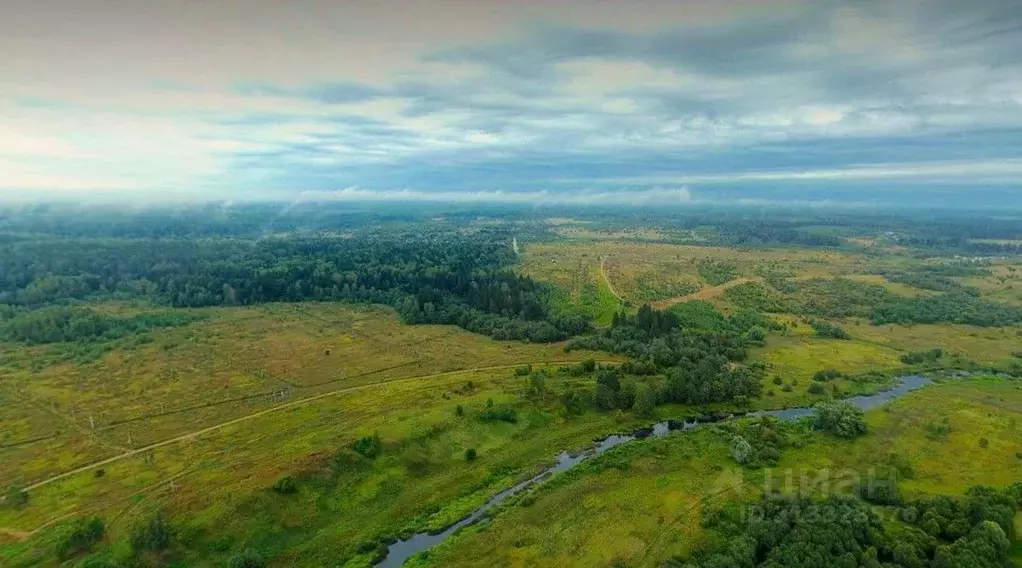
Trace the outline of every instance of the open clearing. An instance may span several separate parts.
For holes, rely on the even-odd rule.
[[[651,306],[657,309],[664,310],[679,303],[697,300],[707,301],[718,297],[731,288],[759,280],[755,278],[740,277],[723,284],[705,288],[691,294],[684,296],[662,300],[652,303]]]
[[[571,290],[577,287],[579,266],[602,265],[617,294],[636,307],[644,303],[668,302],[675,303],[685,297],[706,299],[696,294],[702,289],[714,287],[700,273],[700,264],[711,261],[734,266],[737,278],[754,279],[765,273],[780,273],[797,278],[829,277],[868,273],[872,262],[864,255],[846,251],[779,249],[742,249],[651,243],[639,243],[604,240],[595,242],[579,243],[566,242],[530,244],[525,250],[523,270],[526,274]],[[718,291],[706,292],[712,298]]]
[[[295,399],[350,387],[455,370],[586,358],[586,354],[565,354],[561,345],[531,345],[502,343],[448,326],[401,326],[391,311],[380,308],[352,308],[333,303],[202,310],[209,318],[186,327],[159,332],[154,343],[129,351],[113,351],[97,362],[82,365],[62,364],[33,372],[27,369],[9,369],[0,386],[0,415],[18,427],[3,442],[0,474],[15,483],[26,484],[91,462],[214,425]]]
[[[483,384],[526,362],[539,365],[590,358],[587,352],[564,353],[560,345],[505,344],[447,326],[402,326],[389,310],[326,304],[304,304],[206,310],[207,319],[186,327],[157,333],[155,343],[130,351],[114,351],[93,364],[53,366],[36,372],[10,365],[3,377],[0,413],[14,428],[5,431],[0,474],[9,482],[31,487],[32,506],[21,512],[0,511],[0,523],[11,534],[28,532],[49,520],[71,512],[100,511],[121,507],[127,498],[176,475],[186,475],[178,484],[192,483],[197,494],[208,495],[235,468],[248,472],[225,485],[253,489],[243,478],[277,472],[281,448],[289,448],[294,460],[347,444],[356,431],[377,424],[372,402],[406,409],[424,404],[429,398],[401,398],[397,393],[441,391],[469,380]],[[362,400],[364,416],[351,414],[352,400]],[[378,387],[379,392],[357,394]]]

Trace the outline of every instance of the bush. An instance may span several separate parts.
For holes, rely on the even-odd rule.
[[[951,427],[949,419],[946,417],[938,422],[930,422],[926,424],[925,428],[927,432],[927,437],[933,440],[947,440],[951,431]]]
[[[561,397],[561,402],[567,415],[580,415],[585,412],[587,403],[584,395],[578,391],[572,390],[567,390]]]
[[[858,487],[858,493],[860,498],[875,505],[888,506],[902,505],[903,501],[898,490],[895,478],[891,477],[890,479],[884,480],[873,480],[864,483],[860,483]]]
[[[517,423],[517,413],[515,409],[508,405],[488,405],[487,408],[480,412],[479,419],[485,422],[493,422],[500,421],[510,423]]]
[[[712,286],[717,286],[722,285],[738,277],[738,268],[733,264],[727,262],[714,260],[701,260],[698,265],[698,271],[703,280]]]
[[[898,474],[907,479],[915,479],[916,473],[914,467],[909,459],[903,455],[898,453],[891,453],[888,457],[887,461],[898,473]]]
[[[532,368],[531,363],[523,366],[517,367],[513,373],[517,376],[527,376],[532,372]]]
[[[782,457],[782,453],[781,450],[773,446],[765,446],[756,453],[756,459],[761,465],[776,466]]]
[[[632,407],[633,411],[637,417],[646,418],[652,416],[655,410],[656,402],[656,394],[650,386],[644,383],[638,383],[635,388],[635,399]]]
[[[69,531],[58,545],[57,550],[57,555],[59,559],[63,560],[91,550],[92,546],[103,538],[105,528],[103,520],[97,517],[85,518],[76,520]]]
[[[766,336],[766,332],[761,326],[753,326],[745,333],[745,339],[749,342],[754,344],[761,345],[764,343]]]
[[[849,334],[844,329],[839,326],[827,323],[822,321],[812,320],[810,324],[818,337],[825,337],[844,340],[850,338]]]
[[[378,433],[371,436],[365,436],[354,442],[352,448],[355,452],[369,459],[374,459],[381,453],[382,449],[381,440]]]
[[[814,407],[816,428],[833,434],[842,438],[854,438],[867,432],[867,426],[864,419],[862,410],[846,402],[835,401],[819,403]]]
[[[367,554],[376,551],[380,544],[380,543],[374,540],[367,540],[362,542],[357,546],[356,551],[359,554]]]
[[[910,364],[933,363],[937,361],[943,357],[944,353],[941,348],[929,349],[931,350],[911,352],[901,356],[900,359],[904,364]]]
[[[465,457],[466,461],[474,461],[477,457],[477,452],[475,448],[470,448],[465,451]]]
[[[752,446],[742,436],[735,436],[730,443],[730,450],[732,458],[739,464],[747,464],[753,452]]]
[[[982,437],[979,441],[979,445],[981,449],[986,449],[989,447],[989,443],[988,439]]]
[[[282,495],[287,495],[295,493],[298,491],[298,485],[292,476],[285,476],[277,481],[272,488],[273,491]]]
[[[267,564],[263,557],[255,549],[249,548],[241,552],[234,555],[229,559],[228,568],[264,568]]]
[[[429,449],[424,442],[419,441],[411,444],[404,450],[402,458],[409,472],[415,475],[423,475],[428,471],[430,464],[430,454]]]
[[[537,395],[543,395],[546,391],[546,379],[545,374],[541,372],[529,374],[529,388],[531,393]]]
[[[173,532],[172,528],[163,511],[158,511],[155,516],[146,523],[135,528],[132,538],[132,547],[137,551],[161,551],[167,549],[170,545],[172,538]]]
[[[819,383],[814,383],[809,386],[808,391],[811,394],[817,395],[821,395],[825,394],[825,390],[824,386]]]
[[[8,508],[19,509],[23,508],[29,503],[29,497],[28,493],[19,487],[11,486],[6,490],[4,502]]]
[[[777,375],[775,375],[772,380],[773,384],[777,385],[781,385],[783,384],[783,380],[781,376]]]
[[[832,369],[824,369],[826,370],[821,370],[815,373],[812,380],[819,382],[825,382],[843,377],[842,373],[836,370]]]

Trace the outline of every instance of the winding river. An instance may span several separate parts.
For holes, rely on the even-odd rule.
[[[553,474],[567,470],[592,457],[603,453],[613,448],[638,439],[665,436],[673,432],[690,431],[704,424],[730,420],[738,418],[770,416],[786,421],[793,421],[810,416],[814,413],[810,407],[786,409],[735,414],[709,415],[685,421],[668,420],[656,423],[651,427],[626,435],[612,435],[597,442],[594,448],[575,455],[563,452],[557,456],[555,465],[535,476],[498,493],[466,517],[438,533],[418,533],[407,539],[397,541],[389,545],[386,557],[375,566],[379,568],[399,568],[411,557],[444,541],[461,528],[478,522],[488,511],[508,498],[549,479]],[[873,394],[843,399],[864,411],[878,407],[913,390],[919,389],[933,381],[929,378],[914,375],[901,377],[898,385],[890,389]]]

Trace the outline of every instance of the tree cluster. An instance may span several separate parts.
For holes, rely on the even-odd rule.
[[[910,352],[901,356],[900,359],[903,363],[910,365],[914,364],[935,363],[943,358],[944,352],[940,347],[927,350]]]
[[[756,506],[713,511],[704,517],[704,524],[727,537],[711,550],[695,554],[692,558],[668,561],[667,566],[690,568],[816,568],[823,567],[872,568],[891,567],[920,568],[1003,568],[1010,565],[1009,552],[1013,535],[1013,519],[1022,500],[1022,482],[1002,491],[987,487],[972,487],[963,499],[940,497],[905,507],[900,512],[901,525],[896,528],[884,522],[868,504],[856,497],[835,495],[820,501],[798,496],[785,498],[769,495]]]
[[[718,286],[726,283],[738,277],[738,269],[734,264],[722,261],[712,260],[704,260],[699,262],[698,267],[698,271],[703,280],[712,286]]]
[[[850,335],[845,330],[839,326],[828,322],[814,319],[809,322],[814,331],[816,336],[820,337],[845,340],[850,339]]]
[[[56,306],[21,312],[6,320],[0,321],[0,341],[20,342],[30,344],[44,344],[66,342],[98,342],[114,340],[132,334],[145,333],[162,328],[185,325],[202,318],[194,314],[167,311],[142,313],[130,316],[120,316],[101,313],[89,308]]]
[[[745,316],[717,319],[703,313],[697,318],[712,325],[712,329],[682,329],[685,319],[673,312],[656,310],[647,306],[642,306],[634,317],[622,313],[615,317],[612,326],[592,334],[572,339],[566,348],[599,350],[627,355],[633,358],[638,369],[655,369],[667,376],[657,395],[658,401],[693,404],[730,401],[737,398],[759,396],[765,367],[759,362],[743,365],[733,364],[745,360],[748,331],[762,322],[761,318]],[[610,406],[610,388],[603,387],[605,402],[600,405]],[[626,400],[634,401],[633,393],[626,393]]]
[[[498,230],[464,233],[423,232],[367,232],[347,237],[294,235],[253,241],[232,239],[180,240],[110,239],[35,240],[0,243],[0,303],[23,309],[96,298],[140,298],[175,307],[259,304],[269,302],[333,301],[390,304],[410,323],[452,324],[497,338],[547,342],[563,339],[589,328],[586,319],[579,315],[554,313],[549,306],[549,289],[527,277],[514,274],[505,267],[515,259],[508,233]],[[65,322],[70,316],[55,312],[37,316],[17,316],[20,335],[34,338],[33,326],[65,328],[74,323],[73,333],[104,334],[103,323],[78,314],[75,322]]]
[[[730,302],[747,309],[769,312],[781,312],[832,318],[861,317],[870,319],[873,324],[910,324],[955,323],[989,327],[1014,325],[1022,321],[1022,308],[980,298],[970,289],[955,289],[933,296],[905,297],[889,292],[882,286],[859,282],[845,278],[823,279],[819,278],[802,281],[781,278],[770,282],[770,288],[758,283],[747,283],[727,290],[724,295]],[[832,332],[840,336],[843,332],[822,327],[824,335]]]
[[[862,410],[845,401],[829,401],[819,403],[814,406],[814,423],[816,428],[830,433],[842,438],[854,438],[867,433],[867,427]]]
[[[890,324],[908,324],[917,323],[928,324],[945,322],[988,327],[1010,326],[1022,322],[1022,308],[979,298],[971,294],[963,292],[953,292],[930,297],[898,298],[879,306],[871,313],[871,320],[875,325]]]
[[[97,517],[91,517],[77,519],[64,534],[57,547],[57,558],[63,561],[91,550],[93,546],[102,540],[105,532],[105,526],[103,520]]]
[[[757,419],[726,422],[715,426],[715,430],[721,435],[730,439],[731,456],[738,463],[750,469],[777,466],[786,448],[803,446],[806,439],[806,429],[802,425],[782,422],[772,417],[762,417]]]

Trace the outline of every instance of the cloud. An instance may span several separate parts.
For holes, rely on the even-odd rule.
[[[911,179],[918,182],[935,181],[957,184],[993,183],[1017,185],[1022,178],[1022,159],[1003,159],[997,160],[870,164],[852,165],[840,168],[766,170],[719,174],[626,176],[595,179],[590,177],[573,179],[567,178],[554,181],[565,183],[592,182],[608,182],[628,184],[652,183],[712,184],[787,181],[794,182],[816,182],[823,181],[836,182],[887,181],[903,179]]]
[[[633,4],[596,0],[464,3],[452,1],[345,3],[309,0],[299,9],[277,2],[169,4],[144,0],[122,7],[98,0],[40,2],[9,0],[0,36],[0,192],[33,188],[109,185],[111,191],[172,194],[328,191],[337,187],[372,187],[381,192],[477,192],[484,187],[510,192],[625,190],[631,185],[690,185],[815,183],[840,192],[859,182],[1020,184],[1022,175],[1013,160],[1022,150],[1022,8],[1011,0],[781,1],[723,0],[719,2],[648,0]]]
[[[412,201],[466,203],[504,203],[540,205],[609,205],[678,204],[688,202],[691,198],[691,194],[686,187],[658,188],[630,191],[582,191],[567,193],[552,191],[523,191],[511,192],[498,190],[490,191],[426,191],[406,189],[400,190],[374,190],[351,187],[335,191],[305,191],[298,195],[298,201],[382,201],[405,202]]]

